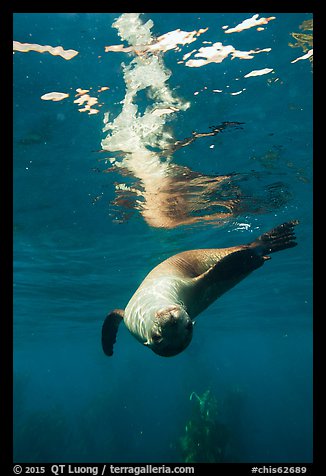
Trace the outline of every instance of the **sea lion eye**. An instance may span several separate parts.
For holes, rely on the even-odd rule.
[[[162,336],[157,332],[153,331],[151,336],[153,341],[156,342],[160,342],[158,341],[162,340]]]
[[[185,324],[185,328],[188,330],[191,330],[193,326],[193,325],[192,321],[188,321],[186,325]]]

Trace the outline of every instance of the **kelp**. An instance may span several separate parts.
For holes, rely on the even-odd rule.
[[[186,423],[184,433],[180,440],[181,450],[184,463],[208,462],[213,463],[224,462],[226,457],[230,436],[227,426],[220,420],[219,404],[216,398],[210,390],[206,390],[200,397],[196,392],[191,392],[190,399],[194,402],[192,415],[188,422]]]
[[[313,46],[313,19],[303,21],[299,26],[299,29],[304,32],[311,31],[312,33],[308,33],[292,32],[291,35],[296,41],[296,43],[289,43],[289,47],[295,48],[299,47],[303,49],[304,54],[314,47]],[[313,63],[313,55],[309,57],[310,62]]]

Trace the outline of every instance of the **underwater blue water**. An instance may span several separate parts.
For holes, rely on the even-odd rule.
[[[172,160],[206,175],[241,173],[249,178],[240,182],[249,198],[264,197],[265,209],[256,213],[252,206],[221,224],[201,223],[167,229],[151,227],[137,209],[128,209],[131,216],[121,220],[119,206],[111,206],[115,196],[114,184],[122,180],[117,172],[101,173],[103,113],[110,110],[115,118],[126,90],[120,63],[132,60],[126,53],[104,53],[104,46],[122,43],[111,23],[121,14],[14,14],[14,40],[75,49],[81,53],[69,61],[44,52],[14,53],[14,460],[20,462],[183,462],[180,441],[195,404],[190,393],[202,394],[209,388],[219,403],[219,417],[230,433],[226,462],[312,462],[312,64],[308,59],[290,63],[304,53],[301,47],[291,48],[292,32],[302,32],[299,26],[313,15],[300,13],[279,14],[261,13],[260,17],[277,17],[261,31],[251,29],[226,35],[221,26],[235,26],[254,14],[146,13],[141,18],[154,20],[153,34],[158,36],[178,28],[187,31],[209,28],[195,43],[165,53],[162,60],[172,73],[168,85],[192,105],[168,123],[178,140],[227,121],[243,122],[242,129],[231,128],[213,137],[205,137],[176,152]],[[121,325],[112,359],[103,355],[100,338],[103,319],[113,308],[124,308],[145,275],[162,260],[181,251],[198,248],[226,247],[248,242],[265,231],[292,218],[301,221],[296,228],[298,247],[273,254],[272,259],[219,299],[198,317],[192,342],[184,352],[172,358],[160,357],[138,343]],[[184,54],[205,45],[202,41],[218,41],[242,51],[271,47],[271,51],[257,54],[249,60],[235,58],[193,69],[179,62]],[[97,96],[103,104],[99,114],[81,113],[73,102],[76,87],[96,92],[101,85],[111,88]],[[50,91],[68,92],[70,97],[60,102],[42,101],[40,97]],[[250,71],[273,67],[274,73],[248,78],[243,77]],[[276,184],[277,205],[269,204],[268,186]]]

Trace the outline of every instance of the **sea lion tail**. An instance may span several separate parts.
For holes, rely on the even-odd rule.
[[[102,328],[102,346],[104,353],[108,356],[113,356],[113,347],[115,343],[119,325],[124,317],[124,311],[120,309],[115,309],[107,315],[104,321]]]
[[[276,252],[285,249],[293,247],[297,245],[294,231],[294,227],[300,222],[297,220],[293,220],[288,222],[284,223],[261,235],[256,240],[249,244],[249,247],[254,249],[264,256],[268,254]]]

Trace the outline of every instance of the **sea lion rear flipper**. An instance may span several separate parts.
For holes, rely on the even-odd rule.
[[[104,353],[108,356],[113,356],[113,347],[116,341],[116,337],[118,330],[119,325],[122,320],[124,316],[124,310],[116,309],[109,313],[106,317],[102,327],[102,346]]]
[[[291,220],[293,221],[286,222],[263,234],[251,243],[249,243],[249,248],[256,250],[257,253],[264,255],[278,251],[296,246],[297,244],[295,240],[294,226],[295,226],[300,222],[297,220]]]

